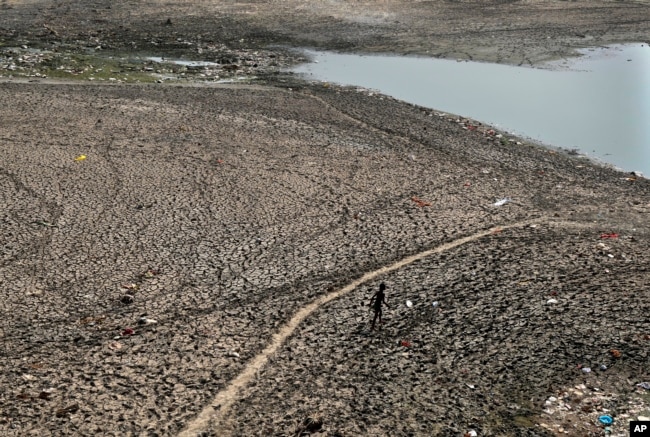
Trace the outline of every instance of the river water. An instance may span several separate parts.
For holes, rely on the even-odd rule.
[[[611,164],[624,171],[638,171],[650,177],[650,46],[640,43],[580,50],[582,56],[548,63],[534,68],[475,62],[446,60],[420,57],[340,54],[328,52],[305,51],[312,62],[300,65],[292,71],[308,79],[369,88],[404,101],[474,119],[543,144],[575,150],[595,160]]]

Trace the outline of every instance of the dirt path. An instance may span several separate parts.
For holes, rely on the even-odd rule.
[[[564,226],[584,226],[579,223],[550,221],[543,218],[539,218],[491,228],[424,251],[407,257],[392,264],[367,273],[344,287],[323,296],[300,309],[273,337],[269,345],[249,363],[243,371],[203,409],[199,415],[180,433],[178,437],[188,437],[195,436],[209,427],[212,422],[212,428],[218,431],[216,435],[224,435],[220,427],[234,402],[238,400],[241,390],[250,382],[285,341],[305,319],[318,309],[329,302],[350,292],[364,283],[435,254],[475,241],[501,230],[527,226],[543,222]]]

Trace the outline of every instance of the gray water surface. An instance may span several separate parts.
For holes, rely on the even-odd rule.
[[[307,51],[307,55],[315,61],[297,67],[293,71],[310,79],[369,88],[408,102],[471,118],[548,145],[576,150],[594,159],[611,164],[625,171],[638,171],[650,176],[650,46],[642,43],[581,50],[581,57],[545,64],[538,68],[416,57],[336,54],[328,52]]]

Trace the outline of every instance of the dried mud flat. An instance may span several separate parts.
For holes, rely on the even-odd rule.
[[[202,86],[3,82],[0,86],[1,297],[0,435],[8,435],[294,435],[466,435],[605,435],[597,417],[609,413],[614,419],[610,435],[626,435],[628,420],[650,415],[649,392],[637,384],[650,380],[650,254],[650,182],[560,152],[526,144],[471,121],[407,104],[367,91],[309,84],[268,73],[260,85]],[[226,50],[258,50],[264,40],[307,41],[274,28],[284,10],[254,14],[264,5],[145,4],[131,15],[127,4],[95,4],[96,18],[54,29],[76,11],[71,3],[4,2],[3,38],[24,38],[78,48],[82,26],[132,25],[147,42],[153,29],[175,41],[189,36],[195,24],[233,36]],[[370,332],[368,300],[381,281],[388,285],[388,308],[381,329]],[[594,29],[605,29],[604,11],[648,12],[641,2],[596,3],[601,11],[585,15]],[[589,9],[583,2],[517,2],[490,5],[496,10],[529,11],[539,6]],[[365,2],[367,21],[357,19],[357,47],[385,12]],[[316,32],[319,14],[311,10],[312,35],[342,35],[344,16],[330,18],[330,32]],[[476,8],[469,2],[446,2],[439,11],[463,7],[469,16]],[[609,28],[632,40],[637,24]],[[238,32],[259,36],[259,46],[239,43]],[[42,19],[27,12],[46,11],[49,30],[40,36]],[[157,25],[134,27],[140,15]],[[452,25],[440,27],[456,44]],[[219,26],[204,18],[211,10]],[[506,37],[492,47],[505,50]],[[336,47],[333,36],[322,45]],[[539,32],[529,31],[532,46]],[[115,48],[127,39],[113,38]]]

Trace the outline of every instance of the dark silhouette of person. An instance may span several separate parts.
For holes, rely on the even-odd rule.
[[[386,289],[386,285],[382,282],[379,287],[379,291],[374,294],[370,301],[370,305],[374,310],[374,317],[372,323],[371,329],[374,330],[376,320],[379,318],[379,323],[382,324],[382,304],[384,304],[388,307],[390,306],[386,303],[384,290]]]

